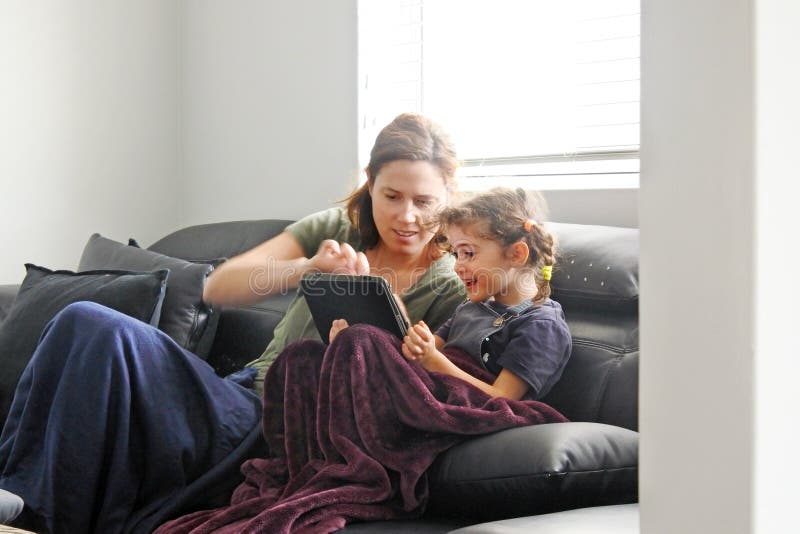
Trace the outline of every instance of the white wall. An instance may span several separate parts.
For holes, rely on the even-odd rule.
[[[74,268],[88,234],[97,231],[121,241],[132,235],[145,245],[179,226],[223,220],[270,217],[295,218],[332,204],[349,192],[357,177],[357,0],[274,2],[239,0],[221,3],[210,0],[175,1],[74,0],[70,2],[7,0],[0,4],[0,248],[0,283],[17,283],[24,275],[22,263],[29,261],[57,268]],[[635,191],[554,191],[548,195],[554,220],[636,226]]]
[[[800,260],[796,239],[797,164],[800,83],[792,51],[800,50],[800,35],[796,30],[800,5],[779,0],[728,1],[724,0],[644,0],[642,30],[642,170],[640,196],[641,257],[640,482],[642,533],[767,533],[795,531],[800,468],[793,459],[800,448],[797,426],[800,335],[797,326],[800,289],[792,275]]]
[[[756,268],[752,276],[756,286],[756,359],[754,367],[755,414],[754,457],[754,530],[759,533],[785,532],[795,528],[797,504],[800,500],[800,464],[790,460],[800,449],[800,425],[795,424],[800,406],[797,384],[800,373],[800,311],[800,285],[794,279],[794,267],[783,277],[784,267],[800,265],[800,249],[798,242],[797,200],[800,196],[797,150],[800,145],[800,100],[800,75],[796,60],[800,44],[797,22],[800,18],[800,3],[777,0],[758,0],[755,7],[754,22],[757,46],[756,55],[757,76],[755,81],[756,103],[756,172],[758,183],[756,198]]]
[[[638,228],[638,189],[620,189],[568,190],[551,190],[543,191],[543,195],[548,203],[549,213],[549,219],[553,221],[581,224],[592,224]]]
[[[5,0],[0,3],[0,233],[0,283],[18,283],[24,277],[23,262],[32,262],[55,268],[75,268],[85,242],[93,231],[121,240],[133,236],[148,243],[177,222],[175,178],[180,175],[179,112],[180,3],[157,0],[93,0],[49,1]]]
[[[254,218],[295,218],[331,205],[349,192],[357,177],[357,35],[356,0],[296,0],[288,2],[196,0],[186,3],[185,19],[184,124],[183,129],[185,172],[180,194],[185,203],[184,224]]]

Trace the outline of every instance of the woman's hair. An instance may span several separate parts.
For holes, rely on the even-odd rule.
[[[455,173],[459,164],[453,144],[446,133],[435,123],[422,115],[411,113],[403,113],[382,129],[376,139],[370,154],[370,160],[366,168],[367,182],[345,199],[348,216],[350,221],[361,236],[361,244],[366,249],[374,247],[380,239],[372,214],[372,200],[369,190],[383,166],[396,160],[426,161],[438,168],[442,175],[448,192],[452,193],[455,189]],[[437,234],[432,241],[439,242],[442,238]]]
[[[444,232],[448,226],[471,227],[479,237],[497,242],[504,248],[520,241],[525,242],[529,249],[528,265],[532,267],[538,289],[536,300],[540,301],[550,296],[551,288],[543,273],[542,267],[552,267],[555,263],[555,245],[553,235],[543,227],[543,221],[546,217],[546,202],[539,192],[528,192],[522,189],[496,188],[484,193],[478,194],[456,206],[448,207],[439,214],[439,221]]]

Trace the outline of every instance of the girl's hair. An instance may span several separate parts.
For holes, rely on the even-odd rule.
[[[549,297],[551,293],[550,283],[545,278],[542,268],[547,266],[551,269],[555,262],[555,248],[554,237],[543,225],[543,220],[546,216],[546,202],[539,192],[528,192],[522,189],[496,188],[487,192],[476,195],[458,205],[447,208],[440,213],[439,221],[445,232],[447,227],[455,225],[461,227],[474,226],[473,230],[479,237],[497,242],[505,248],[519,241],[525,242],[529,249],[528,265],[532,266],[538,289],[537,302]]]
[[[437,167],[441,173],[449,194],[455,191],[455,173],[459,164],[453,144],[445,132],[435,123],[422,115],[411,113],[405,113],[398,116],[380,131],[371,150],[370,160],[365,170],[368,180],[359,188],[344,200],[350,222],[360,234],[362,246],[366,249],[374,247],[380,239],[372,214],[372,200],[369,190],[383,166],[395,160],[426,161]],[[433,239],[435,243],[443,240],[439,232]]]

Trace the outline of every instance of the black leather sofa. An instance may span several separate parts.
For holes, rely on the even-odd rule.
[[[622,515],[630,526],[630,518],[639,511],[628,504],[637,502],[638,454],[637,410],[638,382],[638,229],[551,223],[561,253],[553,278],[553,297],[563,305],[573,337],[573,354],[561,380],[544,400],[562,412],[572,422],[513,429],[469,440],[442,454],[429,471],[430,503],[425,516],[413,521],[352,524],[341,532],[469,532],[581,532],[576,515],[595,532],[622,532],[615,521]],[[262,352],[294,294],[275,296],[251,307],[221,309],[207,360],[221,376],[236,370]],[[207,224],[180,229],[149,246],[149,250],[182,259],[231,257],[279,233],[290,220],[259,220]],[[7,315],[18,286],[0,286],[0,322]],[[609,530],[601,530],[605,520]]]

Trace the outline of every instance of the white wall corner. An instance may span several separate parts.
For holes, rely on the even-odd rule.
[[[800,500],[800,465],[795,459],[800,446],[798,378],[800,374],[800,286],[794,273],[800,264],[800,225],[797,218],[800,193],[797,153],[800,142],[800,100],[800,72],[797,67],[797,52],[800,48],[800,34],[797,30],[797,22],[800,18],[800,3],[780,0],[757,0],[754,8],[756,73],[755,86],[757,115],[755,132],[756,166],[756,244],[753,279],[757,323],[755,345],[755,427],[753,507],[753,533],[764,534],[797,530],[797,504]]]
[[[754,394],[756,291],[754,276],[757,239],[755,194],[758,186],[756,168],[756,126],[753,0],[732,3],[724,0],[643,0],[642,5],[642,131],[639,218],[641,233],[641,260],[640,475],[641,526],[643,534],[744,533],[751,532],[755,419]]]

